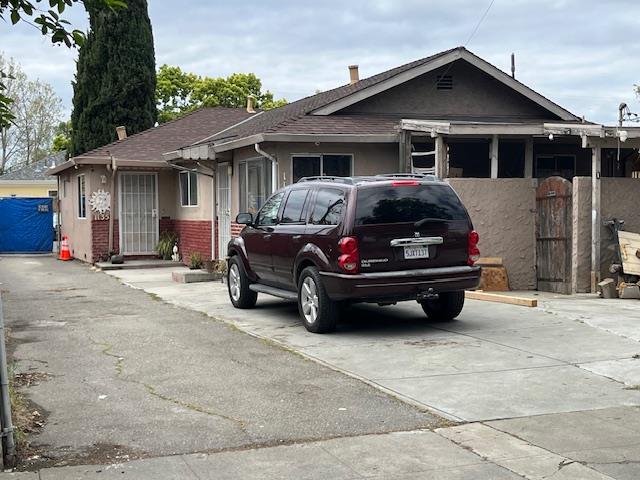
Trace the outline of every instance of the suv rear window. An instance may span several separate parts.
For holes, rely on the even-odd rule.
[[[466,211],[457,196],[449,186],[442,185],[395,186],[384,185],[386,186],[363,188],[358,191],[356,210],[356,225],[364,225],[398,223],[413,223],[426,218],[430,218],[446,220],[468,220]]]

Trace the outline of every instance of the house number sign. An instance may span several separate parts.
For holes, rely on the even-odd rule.
[[[110,217],[111,199],[110,192],[99,189],[91,194],[89,201],[90,206],[93,213],[94,219],[99,220],[108,220]]]

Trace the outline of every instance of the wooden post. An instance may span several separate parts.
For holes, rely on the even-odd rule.
[[[444,138],[439,134],[435,139],[435,175],[439,178],[446,178],[448,175],[448,171],[447,167],[448,161],[448,156],[446,146],[444,143]]]
[[[498,164],[499,158],[498,160],[499,144],[499,136],[494,134],[492,137],[491,144],[490,156],[491,160],[491,178],[498,178]]]
[[[525,156],[524,161],[525,159],[524,176],[526,178],[533,178],[533,138],[527,138],[525,142]]]
[[[402,130],[400,134],[399,143],[399,168],[398,173],[410,173],[412,172],[411,139],[411,132],[406,130]]]
[[[598,284],[600,280],[600,252],[601,242],[600,238],[601,218],[600,206],[601,196],[601,183],[600,179],[601,167],[601,146],[594,146],[592,149],[592,228],[591,263],[591,292],[596,293]]]

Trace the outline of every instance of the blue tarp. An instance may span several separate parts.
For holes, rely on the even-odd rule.
[[[53,207],[52,198],[34,198],[0,197],[0,253],[30,253],[51,252],[53,247]]]

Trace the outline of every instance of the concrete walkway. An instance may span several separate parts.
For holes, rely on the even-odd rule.
[[[469,424],[464,426],[441,429],[434,432],[423,430],[343,438],[277,447],[206,454],[180,455],[133,461],[121,464],[51,468],[32,473],[0,474],[0,480],[15,478],[29,480],[98,480],[121,479],[152,480],[178,479],[185,480],[264,480],[268,479],[331,480],[371,479],[406,480],[430,479],[437,480],[481,480],[544,479],[609,480],[613,478],[566,457],[532,445],[486,425]]]

